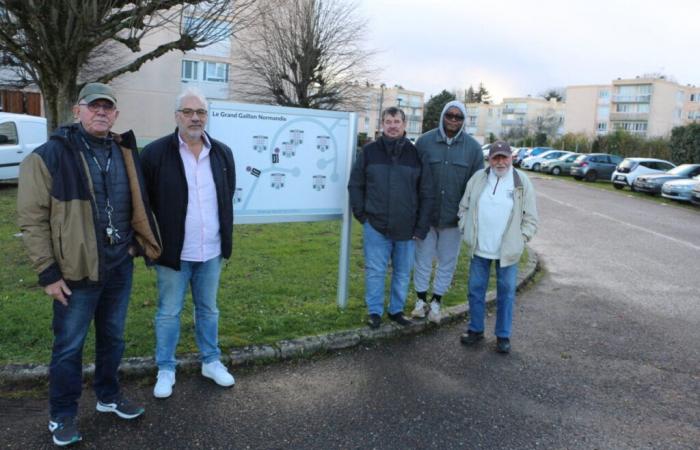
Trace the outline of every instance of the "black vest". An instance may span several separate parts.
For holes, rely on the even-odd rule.
[[[133,237],[133,231],[131,227],[132,210],[131,193],[122,152],[118,145],[110,138],[101,138],[90,135],[80,125],[80,147],[87,161],[93,186],[98,216],[98,238],[103,244],[105,263],[108,270],[123,262],[128,256],[128,249]],[[109,222],[106,209],[108,196],[112,208],[111,217],[112,227],[118,235],[114,244],[110,244],[106,232]],[[109,170],[105,173],[109,162]]]

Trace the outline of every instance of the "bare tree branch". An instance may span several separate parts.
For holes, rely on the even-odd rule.
[[[71,119],[71,106],[84,82],[97,80],[105,82],[125,73],[138,70],[143,64],[172,50],[189,51],[227,39],[250,24],[258,12],[255,0],[130,0],[0,0],[0,53],[3,57],[2,78],[16,76],[15,83],[34,83],[42,90],[49,128]],[[148,51],[142,51],[141,41],[154,33],[163,30],[171,31],[173,38]]]
[[[340,0],[283,0],[274,8],[270,8],[268,2],[259,2],[259,21],[251,29],[257,32],[242,37],[241,54],[236,68],[244,75],[238,86],[245,99],[254,102],[323,109],[351,109],[357,106],[362,99],[358,82],[371,76],[372,71],[368,67],[368,61],[375,53],[362,48],[360,38],[365,35],[366,21],[357,15],[356,3]]]

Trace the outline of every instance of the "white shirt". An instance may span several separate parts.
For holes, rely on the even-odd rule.
[[[180,155],[183,162],[188,189],[188,200],[185,225],[185,234],[182,252],[180,256],[181,260],[195,262],[204,262],[220,255],[221,249],[217,194],[212,172],[210,156],[211,144],[207,137],[203,134],[203,148],[197,159],[178,133]]]
[[[493,168],[489,172],[486,185],[479,199],[477,222],[477,242],[475,254],[483,258],[492,259],[499,259],[502,239],[512,212],[514,187],[513,172],[512,166],[507,173],[501,177],[497,177]]]

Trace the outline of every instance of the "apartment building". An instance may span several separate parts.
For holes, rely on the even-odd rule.
[[[406,132],[408,138],[415,141],[422,133],[422,127],[424,107],[424,93],[422,92],[405,89],[401,86],[387,87],[383,84],[379,85],[367,84],[356,87],[364,100],[358,109],[358,133],[365,133],[369,137],[377,137],[381,132],[381,111],[392,105],[401,108],[406,115]]]
[[[651,137],[668,135],[673,127],[680,126],[696,120],[700,120],[700,89],[693,86],[683,86],[676,82],[668,80],[664,77],[645,76],[632,79],[623,79],[619,78],[608,85],[580,86],[568,86],[567,91],[565,132],[584,133],[590,136],[605,134],[615,130],[624,130],[633,134]]]
[[[504,98],[502,104],[488,104],[470,103],[466,105],[467,113],[465,124],[465,130],[479,142],[485,142],[492,133],[495,137],[505,138],[540,132],[557,135],[563,133],[564,115],[564,104],[553,99],[549,101],[543,98],[531,97],[514,97],[512,98]]]
[[[580,86],[568,86],[566,92],[566,100],[564,109],[565,121],[564,128],[565,132],[576,133],[582,133],[590,136],[607,134],[609,130],[610,108],[610,100],[611,86],[607,85],[582,85]]]

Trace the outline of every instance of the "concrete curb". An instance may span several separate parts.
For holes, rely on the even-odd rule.
[[[349,348],[371,341],[418,333],[439,326],[426,321],[417,322],[407,327],[401,327],[392,323],[385,323],[378,329],[372,330],[367,327],[315,336],[310,336],[289,340],[282,340],[273,345],[253,345],[235,349],[227,355],[222,355],[222,361],[231,367],[235,367],[258,362],[276,361],[301,357],[307,357],[314,354]],[[11,364],[0,367],[0,384],[13,383],[44,382],[48,380],[48,365],[21,365]],[[158,371],[153,357],[133,357],[123,359],[120,368],[122,375],[131,376],[153,375]],[[518,273],[518,290],[529,282],[540,268],[540,260],[537,254],[528,246],[528,260],[524,269]],[[442,309],[443,316],[440,325],[454,322],[465,318],[468,308],[466,303]],[[191,372],[199,370],[200,362],[197,353],[178,356],[178,371]],[[91,377],[94,373],[94,364],[84,365],[83,376]],[[495,291],[488,291],[487,304],[495,302]]]

